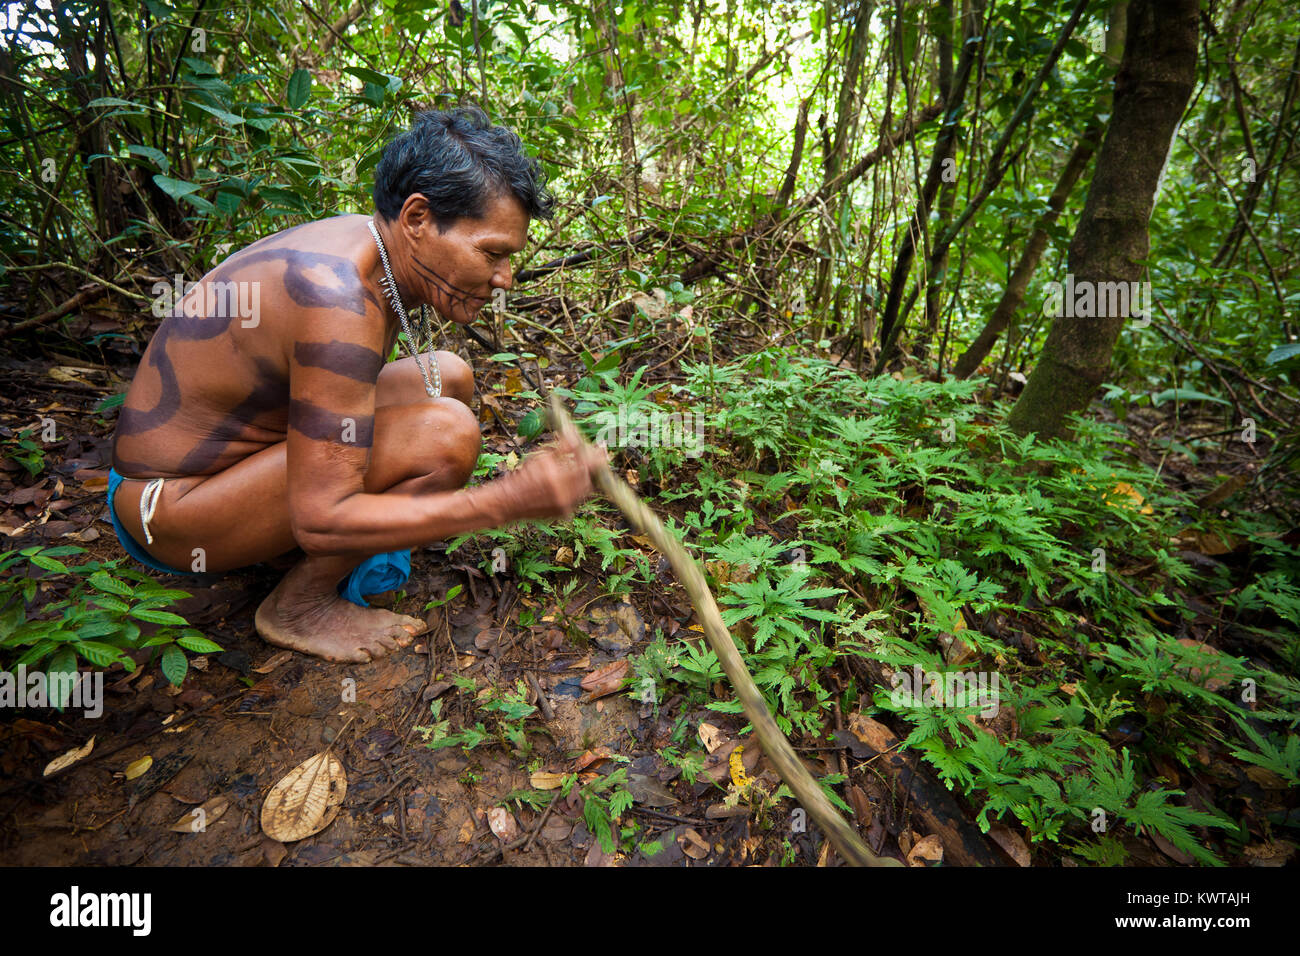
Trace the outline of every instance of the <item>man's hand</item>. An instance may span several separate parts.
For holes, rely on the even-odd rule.
[[[510,520],[567,518],[573,514],[578,504],[592,493],[592,476],[596,469],[607,466],[608,458],[603,448],[587,445],[574,431],[560,436],[556,442],[527,457],[519,467],[494,483],[499,486],[504,506]]]

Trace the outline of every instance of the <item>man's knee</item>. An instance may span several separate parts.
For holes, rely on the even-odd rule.
[[[420,413],[422,429],[433,439],[426,445],[428,458],[425,464],[427,473],[444,477],[447,483],[459,487],[468,483],[477,464],[482,442],[478,421],[467,405],[456,399],[445,395],[423,406]]]
[[[442,380],[442,395],[455,399],[467,407],[470,405],[474,391],[473,368],[457,354],[441,350],[436,353]]]
[[[376,406],[413,404],[427,400],[426,385],[421,370],[413,358],[407,357],[386,365],[380,374],[376,388]],[[436,357],[442,386],[441,395],[455,400],[468,407],[471,403],[474,391],[473,370],[467,362],[454,353],[440,350],[433,353]],[[430,376],[430,385],[434,381],[433,370],[429,361],[429,353],[423,353],[419,359]]]

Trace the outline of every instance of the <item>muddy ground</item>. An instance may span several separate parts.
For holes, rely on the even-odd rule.
[[[159,579],[193,593],[176,609],[226,650],[195,660],[181,688],[172,687],[148,661],[129,676],[116,665],[106,676],[105,709],[100,718],[35,710],[0,726],[4,861],[16,865],[323,865],[378,864],[672,865],[752,862],[763,838],[750,835],[746,811],[722,807],[735,726],[711,712],[681,714],[677,699],[649,707],[618,693],[591,700],[580,680],[631,653],[640,634],[615,633],[580,646],[554,626],[511,623],[528,603],[508,580],[479,579],[448,607],[428,611],[429,631],[406,649],[367,665],[335,665],[265,645],[254,633],[251,613],[276,582],[277,572],[259,566],[195,588],[192,579]],[[549,813],[504,798],[529,787],[530,770],[602,774],[618,766],[615,756],[629,757],[637,803],[625,817],[642,825],[639,841],[658,841],[664,849],[656,855],[604,853],[583,821],[577,794],[555,798]],[[480,687],[535,683],[549,712],[525,723],[532,752],[527,759],[510,744],[429,749],[418,727],[429,726],[431,701],[441,697],[453,728],[483,720],[469,694],[449,683],[452,673],[475,679]],[[259,822],[262,803],[273,785],[300,763],[329,747],[347,771],[347,795],[336,819],[320,833],[286,845],[263,834]],[[721,729],[723,742],[694,786],[656,756],[684,718],[690,736],[702,721]],[[467,576],[432,554],[418,555],[407,595],[395,609],[417,615],[427,602]],[[598,596],[573,600],[572,612],[640,623],[640,612]],[[94,735],[94,751],[69,770],[42,781],[41,767]],[[195,833],[193,809],[221,796],[229,802],[223,814]],[[505,837],[494,835],[487,813],[504,802],[510,819],[495,818]],[[148,771],[130,781],[123,775],[143,757],[153,758]],[[811,839],[795,837],[803,852],[817,854]],[[752,770],[757,753],[751,745],[744,761]]]

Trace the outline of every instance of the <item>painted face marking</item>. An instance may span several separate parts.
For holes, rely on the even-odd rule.
[[[471,307],[471,303],[479,298],[455,286],[434,269],[417,257],[412,256],[412,260],[418,273],[425,279],[427,284],[441,292],[456,304],[460,305],[468,311]]]

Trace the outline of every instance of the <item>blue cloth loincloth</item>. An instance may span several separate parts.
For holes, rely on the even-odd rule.
[[[362,594],[372,595],[399,588],[409,579],[411,568],[411,554],[408,549],[373,555],[361,562],[339,585],[339,593],[344,599],[363,607],[369,606]]]
[[[338,583],[338,593],[345,599],[364,608],[370,606],[362,595],[373,595],[401,587],[409,577],[411,568],[410,550],[400,550],[369,556]],[[200,572],[175,569],[156,561],[125,529],[116,515],[113,505],[115,493],[124,478],[111,467],[107,493],[109,517],[119,541],[124,550],[143,565],[163,573],[181,575],[194,575]]]

